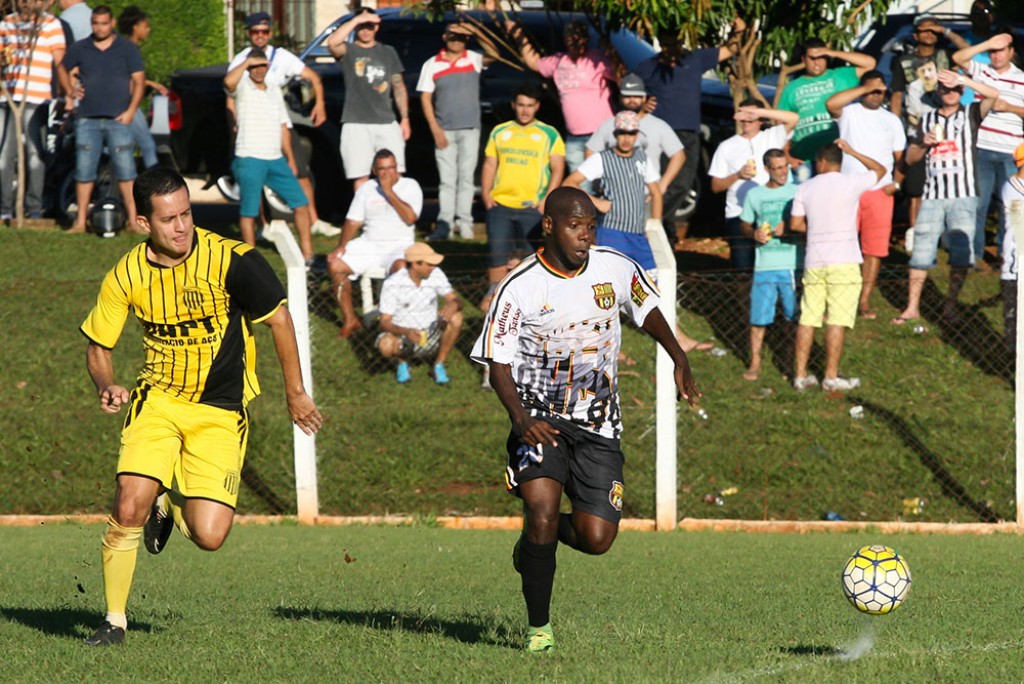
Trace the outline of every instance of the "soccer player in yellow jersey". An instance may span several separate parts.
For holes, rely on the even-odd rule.
[[[183,179],[169,169],[155,168],[140,174],[132,189],[138,210],[137,223],[150,238],[127,253],[105,277],[96,305],[80,328],[88,339],[87,368],[105,413],[115,413],[128,406],[121,438],[114,506],[102,539],[102,562],[107,613],[105,621],[85,643],[96,646],[123,643],[127,626],[126,610],[140,538],[145,534],[146,550],[159,554],[175,524],[185,537],[204,550],[217,550],[231,529],[248,434],[247,403],[260,392],[255,373],[253,322],[270,326],[284,378],[290,418],[307,434],[318,432],[323,418],[303,386],[293,325],[280,280],[259,252],[245,244],[194,227],[189,195]],[[145,361],[134,391],[116,383],[111,354],[130,310],[142,324]]]

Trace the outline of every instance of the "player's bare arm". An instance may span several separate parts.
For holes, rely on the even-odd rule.
[[[675,365],[674,374],[675,383],[680,396],[694,407],[702,394],[696,385],[686,354],[679,345],[676,337],[659,309],[653,309],[645,318],[642,329],[650,335],[663,347],[673,360]]]
[[[277,311],[263,322],[271,328],[276,350],[284,378],[286,397],[290,415],[294,423],[308,435],[314,435],[323,424],[323,419],[313,400],[306,391],[303,384],[293,323],[288,309],[282,305]]]
[[[556,436],[560,431],[549,423],[530,416],[520,401],[511,372],[511,365],[490,361],[490,382],[498,397],[508,413],[513,425],[524,441],[535,446],[547,444],[557,446]]]
[[[111,350],[93,342],[89,342],[87,350],[87,370],[96,388],[100,403],[100,407],[104,412],[113,414],[118,412],[123,404],[128,404],[130,397],[130,391],[125,387],[116,384],[114,378],[114,370]]]

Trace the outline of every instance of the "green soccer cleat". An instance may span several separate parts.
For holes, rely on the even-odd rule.
[[[163,492],[155,501],[149,518],[144,526],[144,546],[150,554],[158,554],[163,551],[174,527],[174,520],[168,507],[167,494]]]
[[[108,621],[104,621],[92,636],[84,640],[84,644],[88,646],[106,646],[123,644],[125,639],[125,630],[119,627],[114,626]]]
[[[539,628],[529,627],[525,649],[528,652],[548,652],[554,650],[555,644],[552,630],[549,624]]]

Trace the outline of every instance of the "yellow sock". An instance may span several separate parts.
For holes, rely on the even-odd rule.
[[[172,515],[176,526],[185,538],[191,540],[192,536],[183,515],[183,508],[186,500],[176,490],[168,490],[165,492],[168,506]]]
[[[131,587],[136,562],[138,545],[143,532],[143,527],[133,528],[122,527],[110,516],[102,541],[102,561],[105,596],[108,614],[126,614],[126,606]]]

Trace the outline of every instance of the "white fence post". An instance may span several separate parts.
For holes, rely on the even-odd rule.
[[[309,328],[307,277],[303,255],[285,221],[275,220],[264,231],[264,236],[273,242],[285,263],[287,271],[287,289],[289,309],[294,326],[304,387],[309,395],[313,397],[313,381],[311,365],[311,346]],[[307,435],[299,428],[293,424],[294,461],[298,517],[300,522],[310,524],[314,523],[319,513],[315,437]]]
[[[656,530],[663,531],[675,529],[677,525],[677,431],[678,408],[674,378],[674,364],[671,357],[657,344],[656,368]],[[676,329],[676,265],[675,256],[660,221],[648,221],[646,233],[655,259],[661,300],[659,307],[671,330]]]
[[[1020,316],[1019,307],[1016,316],[1015,383],[1015,433],[1016,475],[1015,480],[1016,522],[1018,526],[1024,525],[1024,402],[1024,375],[1022,365],[1024,355],[1024,316]],[[1024,241],[1024,202],[1012,202],[1009,211],[1011,227],[1015,241],[1018,265]],[[1024,299],[1024,280],[1018,268],[1016,288],[1018,308]]]

